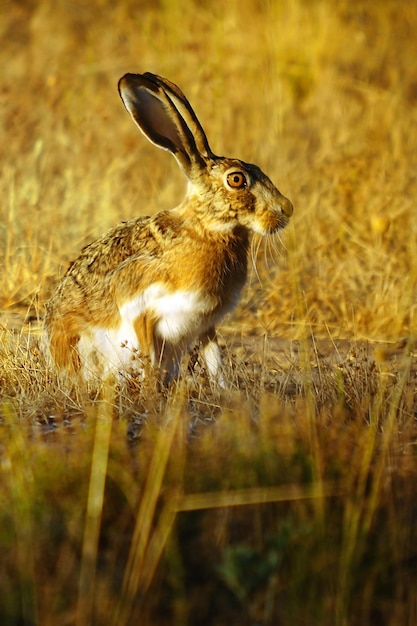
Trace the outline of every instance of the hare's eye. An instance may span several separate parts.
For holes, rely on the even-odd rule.
[[[247,180],[243,172],[239,171],[232,171],[234,172],[230,172],[227,176],[227,183],[231,188],[235,189],[239,189],[244,188],[247,184]]]

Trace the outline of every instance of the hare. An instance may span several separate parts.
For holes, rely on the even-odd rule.
[[[143,74],[127,74],[120,79],[118,89],[125,107],[143,134],[156,146],[172,153],[189,182],[186,197],[178,207],[160,212],[151,217],[140,217],[121,223],[84,248],[78,258],[72,262],[46,307],[45,323],[47,343],[55,365],[65,372],[80,375],[85,380],[95,376],[121,375],[144,357],[168,380],[177,374],[181,357],[194,341],[199,342],[209,376],[216,381],[221,377],[221,356],[216,337],[216,325],[236,304],[247,276],[247,260],[250,233],[271,234],[286,226],[293,211],[292,203],[282,195],[260,168],[237,159],[216,156],[210,149],[205,133],[190,104],[180,89],[166,79],[148,72]]]

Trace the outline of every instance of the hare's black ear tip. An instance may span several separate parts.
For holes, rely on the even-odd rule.
[[[118,91],[120,96],[122,96],[122,94],[123,90],[127,89],[129,85],[129,74],[126,74],[120,78],[118,82]]]
[[[126,73],[119,79],[118,84],[119,93],[122,88],[127,88],[136,86],[146,86],[150,87],[158,85],[158,76],[150,72],[146,72],[142,74],[134,73]]]
[[[127,73],[126,73],[119,79],[118,84],[119,92],[121,87],[126,86],[127,86],[133,82],[136,77],[137,79],[138,75],[137,74]]]

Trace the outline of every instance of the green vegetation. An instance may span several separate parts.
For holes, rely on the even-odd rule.
[[[415,260],[417,178],[416,40],[417,4],[403,1],[262,0],[139,2],[0,1],[0,57],[3,63],[0,96],[0,310],[0,622],[6,626],[248,625],[413,626],[417,623],[416,479],[417,475],[416,366],[415,358],[417,267]],[[108,384],[99,389],[67,388],[46,362],[39,348],[43,305],[66,266],[84,244],[120,220],[174,206],[182,197],[184,183],[173,160],[141,138],[126,115],[116,90],[117,80],[124,72],[149,70],[166,76],[182,87],[198,113],[214,151],[258,163],[295,205],[294,219],[280,241],[253,242],[254,270],[239,307],[221,328],[227,392],[211,387],[194,356],[184,365],[181,379],[164,391],[133,379],[121,388]]]

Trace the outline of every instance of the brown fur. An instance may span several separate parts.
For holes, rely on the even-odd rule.
[[[249,236],[251,229],[266,235],[286,226],[293,207],[258,167],[238,160],[217,157],[210,151],[206,137],[188,102],[178,88],[162,78],[146,75],[128,75],[121,80],[121,91],[126,107],[142,131],[155,143],[171,151],[191,182],[187,197],[177,209],[161,212],[152,217],[137,218],[120,224],[86,247],[68,269],[47,306],[45,322],[52,356],[57,366],[76,372],[82,366],[77,350],[78,342],[94,328],[113,330],[121,328],[123,307],[155,285],[159,285],[168,298],[178,293],[193,293],[199,308],[194,312],[200,329],[195,338],[201,340],[204,346],[215,341],[215,325],[235,304],[246,279]],[[140,310],[132,323],[142,355],[151,356],[153,362],[161,362],[165,339],[158,335],[158,305],[151,302],[147,310]],[[171,343],[166,356],[174,361],[191,337],[185,327],[178,335],[178,347]],[[181,313],[175,312],[174,322],[181,325]]]

